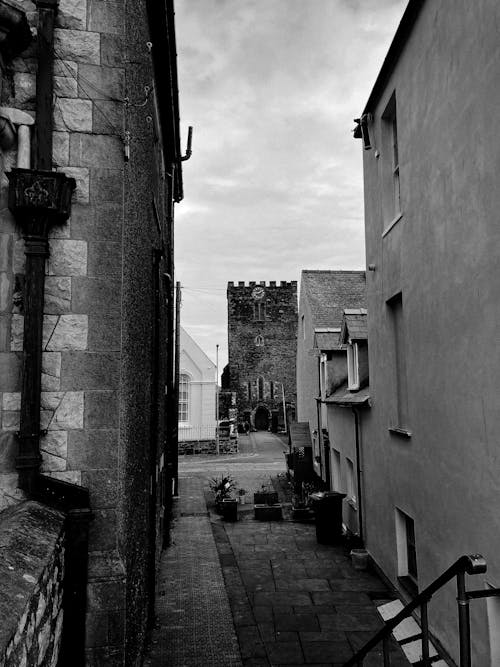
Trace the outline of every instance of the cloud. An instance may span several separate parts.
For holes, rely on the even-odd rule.
[[[176,0],[176,18],[181,118],[184,145],[188,125],[194,125],[193,157],[183,164],[185,200],[176,207],[176,278],[193,289],[212,287],[210,292],[186,292],[182,316],[213,349],[217,338],[224,356],[226,316],[225,290],[228,280],[299,280],[301,268],[361,268],[364,264],[364,242],[361,144],[352,138],[353,119],[362,111],[405,6],[406,0]]]

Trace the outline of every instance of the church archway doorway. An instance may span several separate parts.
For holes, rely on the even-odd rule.
[[[256,409],[254,420],[256,430],[268,430],[269,426],[269,411],[263,406],[261,406]]]

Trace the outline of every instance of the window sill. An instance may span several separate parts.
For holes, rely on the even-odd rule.
[[[384,238],[394,227],[402,218],[404,213],[400,212],[389,224],[382,233],[382,238]]]
[[[391,434],[407,439],[410,439],[412,435],[412,432],[406,429],[399,427],[389,427],[388,430]]]
[[[418,595],[418,586],[416,582],[413,578],[408,575],[403,576],[399,576],[398,581],[401,586],[404,590],[407,593],[413,598]]]

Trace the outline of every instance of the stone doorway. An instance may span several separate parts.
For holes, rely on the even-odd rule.
[[[269,412],[267,408],[263,406],[261,406],[256,409],[255,413],[254,422],[256,430],[269,430]]]

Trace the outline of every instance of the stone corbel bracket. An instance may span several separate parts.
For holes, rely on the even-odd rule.
[[[28,22],[25,13],[15,5],[5,0],[0,0],[0,54],[6,59],[11,59],[23,52],[28,47],[32,40],[32,36]]]

